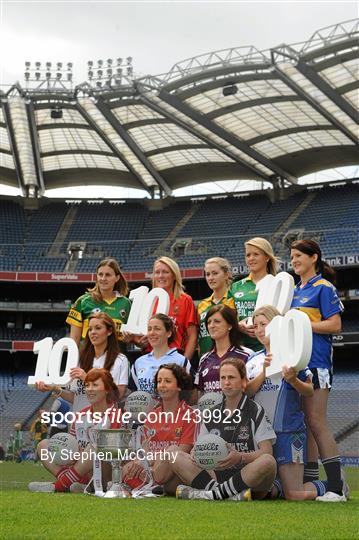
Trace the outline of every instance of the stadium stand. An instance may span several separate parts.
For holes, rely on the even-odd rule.
[[[283,240],[281,228],[308,196],[309,191],[304,190],[286,199],[272,203],[265,195],[254,195],[242,198],[232,197],[193,202],[186,200],[173,203],[161,209],[151,210],[143,204],[131,202],[119,205],[107,203],[91,204],[84,202],[77,206],[72,222],[61,243],[53,242],[58,238],[70,207],[63,202],[51,203],[36,210],[25,210],[17,203],[1,201],[2,216],[1,221],[0,241],[2,245],[0,253],[0,270],[52,271],[64,271],[68,260],[68,249],[71,244],[80,244],[83,249],[82,256],[71,270],[79,272],[92,272],[102,257],[113,256],[121,261],[122,267],[128,271],[149,271],[157,255],[165,253],[175,257],[182,268],[201,267],[205,258],[217,255],[228,257],[233,264],[244,263],[243,242],[253,235],[265,235],[275,242],[283,259],[288,259],[288,247]],[[290,230],[315,238],[320,242],[325,257],[359,253],[359,214],[358,210],[359,184],[338,187],[327,187],[317,191],[290,226]],[[184,241],[184,249],[176,254],[175,245]]]

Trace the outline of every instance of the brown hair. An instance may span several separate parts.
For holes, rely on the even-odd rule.
[[[169,344],[176,339],[176,330],[175,325],[172,319],[167,315],[160,313],[156,313],[156,314],[150,317],[149,322],[154,319],[158,320],[162,322],[166,331],[167,332],[171,332],[171,335],[168,337],[167,342]]]
[[[309,256],[317,255],[317,260],[315,263],[315,269],[316,273],[320,273],[326,279],[335,285],[336,278],[336,274],[334,269],[328,264],[322,260],[322,255],[321,250],[318,244],[314,240],[308,239],[303,239],[295,241],[291,244],[291,249],[295,249]]]
[[[120,277],[114,286],[114,291],[118,291],[120,295],[125,296],[128,294],[129,290],[127,282],[122,272],[118,263],[115,259],[111,258],[106,258],[101,261],[98,265],[96,269],[96,282],[94,287],[87,289],[93,299],[97,302],[103,301],[103,298],[101,294],[97,280],[97,274],[100,268],[104,266],[109,266],[114,271],[115,275]]]
[[[210,318],[216,313],[220,313],[226,322],[231,326],[231,330],[229,332],[229,337],[231,345],[237,347],[241,347],[241,333],[238,325],[237,312],[233,309],[223,304],[219,304],[209,309],[206,316],[205,324],[208,331],[208,322]]]
[[[227,357],[226,359],[221,362],[219,371],[221,371],[222,367],[226,365],[230,365],[236,368],[242,379],[246,379],[247,377],[245,364],[241,359],[234,357]]]
[[[96,319],[102,321],[106,327],[111,333],[108,337],[107,342],[106,355],[104,369],[110,371],[120,351],[114,321],[104,312],[97,312],[89,317],[89,323],[92,319]],[[92,368],[95,355],[95,350],[93,345],[90,340],[89,333],[88,331],[80,355],[80,366],[86,373]]]
[[[168,364],[162,364],[158,369],[155,375],[154,379],[155,391],[157,391],[157,387],[158,375],[161,369],[165,369],[170,370],[176,379],[178,387],[182,390],[179,393],[179,399],[186,399],[188,396],[188,391],[193,389],[192,379],[185,369],[185,368],[174,363]]]
[[[107,393],[106,399],[109,404],[113,402],[117,403],[120,399],[119,392],[118,388],[113,379],[111,373],[107,370],[103,368],[92,368],[87,374],[84,380],[85,386],[89,382],[93,382],[99,379],[103,381],[105,389]]]

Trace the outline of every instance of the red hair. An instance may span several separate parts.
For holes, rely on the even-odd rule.
[[[84,381],[85,387],[88,382],[93,382],[99,379],[101,379],[104,385],[105,389],[107,393],[107,402],[110,403],[114,402],[118,404],[119,398],[119,392],[117,386],[114,381],[110,372],[103,368],[92,368],[86,375]]]

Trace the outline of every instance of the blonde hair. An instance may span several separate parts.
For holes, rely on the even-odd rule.
[[[229,287],[232,281],[232,269],[230,264],[228,260],[224,258],[220,257],[214,257],[210,258],[205,261],[204,268],[205,268],[207,264],[209,264],[214,263],[218,265],[222,271],[226,274],[226,278],[227,286]]]
[[[168,266],[172,273],[174,277],[174,284],[173,291],[174,299],[178,299],[184,292],[184,288],[180,271],[180,269],[176,261],[166,256],[162,256],[155,260],[153,267],[153,271],[152,286],[155,287],[155,276],[154,276],[156,264],[160,262]]]
[[[271,305],[263,305],[263,306],[255,310],[253,314],[252,313],[252,317],[253,323],[255,318],[256,317],[261,315],[264,316],[269,322],[276,316],[281,315],[277,308]]]
[[[247,241],[243,244],[246,246],[250,245],[258,248],[263,251],[266,256],[269,257],[269,261],[267,263],[267,272],[274,276],[277,274],[279,263],[279,259],[275,255],[272,246],[269,241],[264,238],[260,237],[255,237]]]

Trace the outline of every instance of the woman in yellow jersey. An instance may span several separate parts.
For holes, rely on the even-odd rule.
[[[259,237],[255,237],[245,242],[245,256],[246,264],[250,272],[248,276],[232,284],[230,291],[233,297],[238,316],[240,330],[244,335],[242,342],[246,346],[256,351],[262,349],[261,345],[255,337],[253,325],[247,324],[247,319],[252,316],[254,311],[258,294],[255,289],[258,282],[268,274],[276,275],[278,268],[278,260],[275,256],[271,245],[266,239]]]
[[[128,287],[127,282],[116,260],[111,258],[106,258],[99,263],[96,270],[96,282],[94,287],[88,290],[84,295],[80,296],[72,306],[66,321],[71,327],[70,336],[79,345],[81,339],[85,338],[88,330],[88,325],[90,316],[97,312],[105,312],[115,323],[117,337],[122,341],[121,325],[127,321],[131,305],[130,301],[125,297],[128,293]]]
[[[208,287],[214,292],[208,297],[198,303],[197,310],[199,330],[198,345],[200,358],[206,353],[210,351],[213,347],[213,343],[206,326],[206,316],[210,308],[219,304],[223,304],[233,309],[235,308],[234,301],[229,291],[232,280],[231,266],[227,259],[220,257],[213,257],[205,261],[204,272]]]

